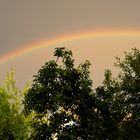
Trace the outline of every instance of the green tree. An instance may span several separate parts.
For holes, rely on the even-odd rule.
[[[34,83],[25,96],[24,105],[25,103],[25,112],[29,115],[32,111],[35,114],[33,119],[32,124],[36,132],[32,135],[32,139],[52,139],[53,136],[55,136],[59,139],[75,139],[80,138],[91,137],[91,125],[90,121],[84,119],[90,117],[88,116],[94,117],[94,109],[93,111],[94,98],[92,98],[93,91],[92,90],[92,82],[89,76],[89,68],[90,64],[88,60],[76,67],[74,65],[74,61],[72,58],[72,52],[64,48],[56,48],[55,53],[54,51],[54,56],[56,56],[56,61],[52,60],[48,62],[41,68],[36,76],[35,75]],[[89,113],[92,111],[93,113]]]
[[[122,122],[122,130],[124,139],[136,139],[136,140],[140,139],[140,100],[140,51],[137,49],[136,48],[132,49],[132,52],[127,53],[126,51],[124,60],[122,60],[119,58],[117,58],[117,61],[116,66],[117,66],[123,71],[119,74],[120,86],[121,92],[124,96],[123,103],[123,108],[122,108],[125,112],[126,115]]]
[[[14,75],[14,71],[13,71],[7,75],[6,80],[4,84],[0,86],[0,139],[3,140],[23,140],[27,139],[29,134],[28,132],[29,130],[27,126],[27,122],[22,112],[23,107],[22,105],[23,93],[28,89],[26,88],[21,92],[16,88],[15,83]]]
[[[101,110],[102,110],[104,106],[106,109],[105,113],[102,113],[102,115],[105,115],[107,119],[105,119],[106,124],[105,126],[108,131],[109,129],[109,131],[105,133],[105,134],[109,135],[107,137],[119,139],[138,140],[140,139],[140,87],[140,52],[137,48],[131,50],[133,51],[128,53],[126,52],[123,60],[122,61],[118,56],[117,58],[117,62],[114,64],[121,70],[117,78],[114,78],[110,70],[106,70],[105,73],[105,78],[103,84],[103,86],[97,88],[96,90],[97,96],[100,100],[101,103],[104,104],[102,107],[101,105]],[[109,128],[110,126],[116,129],[113,132],[117,134],[115,135],[112,133]]]
[[[129,53],[125,53],[124,61],[117,57],[116,66],[122,70],[116,78],[112,77],[112,73],[109,69],[105,71],[105,78],[103,82],[103,85],[98,87],[93,92],[92,81],[89,75],[90,74],[89,69],[90,64],[89,61],[85,61],[85,62],[76,67],[74,64],[74,60],[72,57],[72,53],[70,50],[63,48],[56,48],[54,54],[56,56],[56,60],[52,60],[46,63],[38,72],[34,77],[35,78],[31,88],[27,92],[25,96],[24,103],[24,110],[27,116],[28,115],[33,113],[33,119],[31,124],[34,129],[34,132],[29,139],[42,140],[57,138],[59,140],[93,140],[91,139],[100,140],[117,140],[132,139],[136,140],[140,139],[140,103],[139,105],[140,97],[140,53],[138,49],[134,49]]]

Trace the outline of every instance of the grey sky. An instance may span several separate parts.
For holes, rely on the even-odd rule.
[[[136,29],[140,27],[140,0],[0,0],[0,55],[4,54],[25,44],[31,43],[38,40],[43,39],[47,39],[66,34],[79,32],[82,31],[92,31],[100,29],[119,28],[127,28]]]
[[[124,30],[122,29],[140,30],[140,0],[0,0],[0,56],[4,55],[21,47],[41,40],[47,40],[70,34],[76,34],[80,32],[91,32],[100,30],[119,29]],[[92,68],[94,82],[96,86],[103,78],[104,69],[109,67],[112,68],[111,63],[112,65],[114,61],[113,57],[120,54],[122,52],[133,47],[136,47],[140,49],[140,36],[134,37],[130,37],[126,37],[110,38],[100,38],[93,40],[83,40],[80,42],[67,42],[65,47],[70,46],[73,50],[77,60],[81,62],[86,59],[90,59],[94,64]],[[51,48],[47,48],[43,50],[36,51],[18,58],[19,59],[12,60],[0,65],[0,84],[6,76],[4,75],[12,69],[10,68],[15,68],[15,74],[17,83],[19,87],[23,87],[28,80],[32,79],[32,77],[37,71],[46,61],[50,60],[53,53],[53,48],[58,46],[54,46]]]

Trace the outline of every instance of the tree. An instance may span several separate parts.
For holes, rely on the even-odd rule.
[[[34,83],[25,96],[24,105],[25,103],[25,110],[26,114],[31,114],[29,113],[34,112],[34,116],[32,124],[36,132],[32,135],[32,139],[52,139],[53,136],[55,136],[59,139],[74,139],[87,137],[85,131],[86,128],[87,135],[91,131],[88,125],[91,125],[89,121],[88,124],[84,118],[88,118],[88,114],[94,117],[94,113],[89,114],[92,109],[94,102],[94,98],[92,98],[93,91],[92,90],[92,82],[89,76],[89,68],[90,64],[88,60],[76,67],[74,65],[74,61],[72,58],[72,52],[64,48],[56,48],[54,54],[56,57],[56,61],[52,60],[46,63],[39,71],[37,75],[35,75]]]
[[[123,100],[124,100],[123,106],[123,110],[124,110],[126,115],[122,122],[122,130],[124,139],[136,139],[136,140],[140,139],[140,100],[140,51],[137,49],[136,48],[132,49],[132,52],[127,53],[126,51],[124,60],[122,60],[119,58],[117,58],[117,61],[116,66],[118,66],[122,71],[119,75],[120,83],[120,87],[121,91],[124,96]]]
[[[30,131],[29,130],[27,126],[27,121],[25,118],[23,113],[22,112],[23,105],[22,107],[22,101],[23,93],[28,89],[26,88],[21,92],[16,88],[15,83],[14,75],[14,71],[11,71],[13,72],[7,74],[6,80],[4,84],[0,86],[0,139],[3,140],[22,140],[22,139],[26,140],[28,137]]]
[[[25,96],[24,103],[24,110],[26,115],[33,114],[33,119],[31,124],[34,129],[34,133],[32,133],[30,139],[39,140],[50,140],[54,138],[61,140],[65,139],[68,140],[115,140],[132,139],[136,140],[140,139],[140,133],[139,135],[140,127],[140,106],[139,102],[140,98],[140,53],[138,49],[133,49],[131,53],[125,53],[125,57],[123,61],[119,58],[117,58],[116,66],[122,69],[118,77],[114,78],[110,70],[105,70],[105,78],[102,85],[93,90],[92,81],[89,75],[90,73],[89,68],[90,64],[89,61],[85,61],[85,62],[76,67],[74,64],[74,60],[72,57],[72,52],[65,48],[56,48],[54,54],[56,56],[56,60],[52,60],[48,62],[43,66],[34,77],[34,81],[31,87],[27,92]]]
[[[117,67],[121,69],[121,70],[117,78],[114,78],[110,70],[106,70],[105,73],[105,77],[104,81],[103,86],[97,88],[96,90],[97,96],[104,105],[105,108],[106,106],[106,112],[109,112],[106,116],[107,120],[105,120],[105,122],[110,124],[106,126],[107,130],[111,130],[109,128],[110,126],[115,128],[114,132],[117,134],[112,136],[113,132],[110,137],[115,136],[114,138],[119,139],[137,140],[140,139],[140,87],[140,51],[135,48],[131,50],[133,51],[129,53],[125,52],[125,56],[123,60],[122,60],[118,57],[117,56],[117,61],[115,64]],[[104,116],[107,113],[103,113]],[[101,108],[103,109],[103,105]],[[109,134],[109,131],[108,133],[105,134]]]

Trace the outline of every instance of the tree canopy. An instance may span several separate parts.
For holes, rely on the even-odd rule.
[[[55,59],[45,63],[34,77],[33,84],[29,87],[25,87],[21,92],[16,86],[16,84],[13,71],[7,75],[6,79],[3,85],[0,85],[0,140],[28,140],[26,139],[35,140],[50,140],[54,139],[63,140],[121,140],[127,139],[130,140],[140,140],[140,66],[140,51],[135,48],[130,52],[126,52],[123,59],[116,57],[116,61],[115,66],[121,70],[115,78],[110,69],[105,70],[103,83],[94,90],[92,80],[90,77],[90,62],[86,60],[85,62],[75,66],[75,61],[71,50],[64,48],[56,48],[54,52]]]
[[[28,127],[29,127],[28,122],[25,118],[24,114],[22,112],[23,107],[22,102],[24,92],[29,88],[24,88],[23,91],[19,91],[15,84],[14,73],[14,71],[13,71],[9,73],[8,73],[4,84],[0,86],[0,140],[24,140],[28,138],[29,138],[30,131]]]
[[[125,53],[125,56],[123,60],[117,57],[117,61],[115,65],[121,69],[121,71],[115,79],[112,75],[112,71],[106,69],[103,84],[104,85],[98,86],[94,91],[92,85],[92,81],[90,78],[90,70],[89,72],[90,62],[86,61],[75,67],[74,61],[71,50],[64,48],[56,48],[54,54],[57,60],[50,60],[49,62],[45,63],[34,77],[34,81],[31,87],[27,92],[25,96],[24,103],[25,108],[24,109],[26,115],[33,113],[33,119],[31,124],[34,129],[34,134],[33,132],[30,139],[41,140],[50,140],[56,138],[62,140],[62,139],[73,140],[106,140],[104,139],[112,140],[117,139],[115,140],[132,139],[136,140],[140,139],[140,102],[140,50],[134,49],[129,53]]]
[[[26,94],[24,103],[25,105],[25,110],[27,114],[33,111],[35,113],[34,118],[33,125],[35,129],[35,133],[33,136],[34,139],[50,139],[57,134],[58,139],[63,139],[67,138],[69,139],[73,139],[76,137],[80,137],[76,134],[78,133],[82,135],[81,130],[77,129],[78,126],[80,128],[79,124],[81,119],[84,121],[83,118],[87,113],[82,111],[83,109],[88,112],[91,108],[89,103],[93,102],[88,100],[94,100],[91,98],[92,90],[92,82],[89,76],[89,69],[88,71],[90,65],[89,61],[84,62],[86,63],[81,64],[77,67],[74,66],[74,61],[72,58],[72,52],[64,48],[57,48],[54,53],[54,56],[56,56],[56,61],[53,60],[48,62],[40,69],[38,73],[35,77],[34,82],[31,89],[30,88],[27,94]],[[61,62],[58,61],[61,59]]]

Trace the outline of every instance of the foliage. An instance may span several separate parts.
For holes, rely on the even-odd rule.
[[[121,139],[136,140],[140,139],[140,87],[140,51],[136,48],[132,49],[132,52],[128,52],[130,53],[125,52],[125,56],[123,60],[122,60],[118,57],[116,58],[117,62],[114,64],[121,69],[121,70],[117,78],[113,78],[110,70],[106,70],[105,73],[105,78],[103,86],[96,89],[97,93],[97,97],[99,97],[102,103],[106,109],[108,113],[106,116],[108,118],[104,120],[109,123],[109,127],[110,126],[115,128],[114,132],[117,134],[115,135],[109,130],[108,135],[110,131],[112,136],[110,138],[111,140],[115,136],[116,139]]]
[[[124,139],[140,139],[140,100],[140,51],[137,49],[136,48],[132,49],[132,52],[127,53],[125,51],[125,57],[123,61],[120,60],[120,58],[117,58],[117,61],[116,66],[118,66],[122,71],[119,76],[120,82],[121,83],[120,86],[122,94],[124,95],[123,100],[123,109],[126,115],[122,123],[122,130]]]
[[[24,93],[27,89],[27,87],[21,92],[16,88],[15,83],[14,75],[14,71],[11,71],[13,72],[7,74],[6,80],[4,84],[0,86],[0,139],[3,140],[18,140],[27,139],[29,134],[28,133],[29,129],[27,129],[27,122],[22,112],[22,103],[23,91]]]
[[[122,70],[117,78],[113,78],[111,70],[105,70],[105,78],[102,86],[100,86],[93,91],[92,88],[92,81],[89,75],[90,74],[89,69],[90,64],[89,61],[85,61],[85,62],[76,67],[74,64],[74,60],[72,57],[72,52],[65,48],[56,48],[54,54],[56,57],[56,61],[52,60],[46,63],[38,72],[34,77],[35,78],[31,88],[27,92],[25,96],[24,103],[25,109],[24,107],[25,115],[34,114],[32,122],[32,127],[34,128],[34,132],[29,139],[40,140],[50,140],[56,138],[59,140],[93,140],[91,139],[100,140],[118,140],[131,139],[136,140],[140,139],[140,111],[139,113],[140,107],[140,53],[138,49],[133,49],[131,53],[125,53],[124,61],[117,57],[116,66]]]
[[[33,120],[33,124],[32,124],[35,129],[35,134],[33,135],[33,139],[51,139],[55,135],[57,135],[58,139],[73,139],[77,138],[81,135],[82,138],[83,133],[80,133],[85,130],[84,118],[82,117],[86,117],[86,113],[89,113],[91,109],[92,103],[91,103],[93,99],[91,98],[92,90],[91,85],[92,87],[92,82],[89,77],[89,69],[88,71],[90,65],[89,61],[84,62],[86,63],[80,64],[76,69],[74,65],[74,61],[72,58],[72,52],[63,48],[57,48],[53,54],[57,57],[56,61],[52,60],[48,62],[40,69],[38,73],[35,77],[34,83],[27,93],[25,97],[25,101],[24,102],[25,106],[25,110],[27,114],[34,112],[35,116]],[[79,130],[76,128],[80,128]],[[84,110],[85,112],[81,111]],[[58,61],[61,60],[61,62]]]

